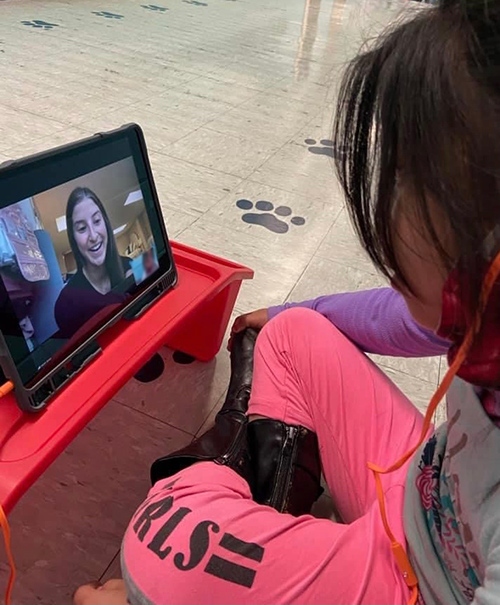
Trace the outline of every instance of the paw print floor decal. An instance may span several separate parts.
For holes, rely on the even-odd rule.
[[[119,14],[112,13],[107,11],[92,11],[92,14],[109,19],[123,19],[124,17],[123,15]]]
[[[255,204],[255,209],[261,211],[260,213],[250,212],[243,214],[241,218],[245,222],[249,224],[259,225],[274,233],[283,234],[289,232],[289,223],[277,217],[288,218],[292,213],[292,209],[287,206],[280,206],[276,208],[271,202],[261,200]],[[254,204],[249,200],[245,199],[241,199],[236,202],[236,206],[242,210],[250,210],[254,208]],[[293,216],[290,220],[291,225],[300,226],[305,224],[305,218],[298,216]]]
[[[170,9],[167,8],[162,6],[161,6],[150,4],[146,5],[141,5],[142,8],[153,11],[157,12],[161,12],[163,13]]]
[[[327,139],[323,139],[319,141],[319,146],[315,139],[307,139],[304,141],[308,146],[308,151],[314,154],[319,155],[324,155],[333,158],[335,157],[335,150],[333,141]]]
[[[28,20],[20,21],[23,25],[39,29],[47,30],[51,30],[59,25],[47,22],[46,22],[42,20],[38,20],[34,19],[36,20],[26,21]]]

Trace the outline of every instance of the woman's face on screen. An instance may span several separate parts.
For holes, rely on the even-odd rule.
[[[108,241],[108,236],[105,221],[100,209],[92,199],[85,198],[75,206],[73,213],[73,230],[75,241],[82,256],[85,264],[90,264],[96,266],[100,266],[106,261],[106,253]]]

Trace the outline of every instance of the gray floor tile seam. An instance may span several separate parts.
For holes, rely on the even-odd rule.
[[[336,215],[330,228],[325,235],[321,238],[312,255],[312,258],[317,257],[318,250],[320,249],[323,243],[328,236],[331,230],[336,223],[339,219],[343,210],[345,207],[345,203],[342,203],[338,209],[336,213]]]
[[[277,96],[283,98],[289,97],[293,101],[310,102],[311,104],[320,105],[319,111],[315,116],[316,118],[327,112],[333,121],[334,109],[332,99],[337,97],[336,82],[328,81],[323,82],[319,81],[312,81],[308,82],[317,88],[309,93],[305,92],[305,81],[294,77],[293,82],[289,76],[286,76],[277,83],[273,85],[274,93]],[[300,91],[302,96],[296,97],[296,96]]]
[[[185,158],[175,155],[171,151],[167,154],[159,150],[155,150],[156,152],[169,157],[178,161],[185,161],[192,164],[209,170],[213,170],[213,168],[207,164],[200,163],[196,162],[188,162]],[[184,135],[174,142],[177,143],[186,137],[192,135],[203,127],[210,131],[219,134],[224,134],[217,131],[209,129],[203,124],[197,128],[190,132]],[[244,180],[248,178],[248,175],[244,175],[227,172],[223,174]],[[272,150],[266,158],[265,158],[264,162],[268,160],[273,154]]]
[[[265,164],[276,156],[277,152],[275,152],[269,157],[249,175],[243,179],[256,184],[269,187],[294,195],[306,195],[296,190],[291,188],[287,189],[285,185],[280,186],[272,185],[266,182],[266,178],[261,178],[256,174]],[[318,193],[314,194],[314,193],[309,197],[316,199],[320,197],[323,199],[325,197]],[[290,141],[279,148],[277,151],[281,151],[285,145],[290,144]]]
[[[319,242],[306,265],[301,273],[284,298],[282,303],[285,303],[289,298],[293,291],[308,269],[313,261],[317,256],[317,252],[328,235],[330,231],[329,229],[326,234],[321,238]],[[344,206],[342,205],[338,210],[337,214],[332,225],[337,221],[342,211]]]
[[[367,267],[357,267],[361,270],[368,273],[379,274],[377,270],[373,265],[367,253],[361,248],[360,249],[361,253],[363,254],[363,258],[367,261]],[[341,208],[346,210],[348,219],[348,226],[347,224],[346,229],[349,233],[353,233],[355,237],[355,242],[359,242],[358,237],[355,232],[347,206],[344,201]],[[336,218],[334,222],[331,226],[325,238],[330,236],[336,224],[340,217],[340,212]],[[331,261],[331,256],[325,255],[318,251],[315,256],[324,260]],[[368,268],[372,269],[369,272]],[[342,192],[342,197],[344,195]]]
[[[296,35],[290,35],[286,37],[279,33],[276,35],[276,42],[273,35],[269,33],[265,36],[265,46],[256,48],[255,45],[248,42],[242,41],[239,47],[241,49],[247,49],[250,56],[265,58],[269,58],[279,63],[281,58],[290,58],[295,59],[297,55]],[[256,24],[247,24],[248,29],[254,28]]]
[[[206,125],[210,121],[236,108],[237,106],[221,101],[205,98],[198,95],[187,92],[176,91],[184,95],[183,99],[187,101],[190,97],[194,100],[221,105],[222,106],[212,111],[209,115],[206,123],[205,121],[200,125],[189,132],[191,133]],[[153,116],[157,116],[160,121],[165,112],[172,111],[172,108],[160,110],[149,107],[144,107],[144,99],[142,100],[134,100],[131,104],[127,104],[127,107],[132,107],[143,111]],[[167,90],[161,95],[151,96],[150,100],[160,101],[166,97],[163,96],[175,91],[177,87]],[[179,122],[180,120],[174,116],[168,116]],[[181,138],[188,135],[183,134]],[[181,139],[176,139],[175,142],[176,142]]]
[[[194,67],[188,68],[184,66],[180,63],[181,55],[177,61],[171,58],[167,59],[151,53],[144,53],[140,58],[141,61],[151,66],[149,76],[152,78],[160,77],[164,72],[164,70],[172,69],[187,74],[197,77],[205,75],[208,72],[198,70]],[[123,52],[118,52],[114,49],[115,56],[125,59],[130,59],[130,49],[124,48]],[[117,70],[120,70],[120,64],[117,60],[115,63],[109,62],[103,58],[101,59],[106,62],[107,66],[115,66]],[[123,70],[117,72],[124,77],[127,77]],[[124,67],[130,64],[128,61],[124,61]],[[152,67],[156,68],[153,71]]]
[[[358,266],[354,265],[344,262],[340,262],[334,259],[321,257],[316,254],[316,255],[311,258],[311,262],[314,259],[319,259],[324,260],[331,264],[342,268],[347,271],[351,270],[357,272],[362,273],[368,276],[380,277],[381,275],[373,265],[369,265],[365,268],[361,268]],[[342,211],[342,209],[339,209],[339,215]]]
[[[317,114],[293,133],[290,137],[273,155],[268,158],[251,173],[251,175],[247,176],[245,180],[264,185],[268,185],[266,183],[261,181],[258,177],[253,176],[263,167],[265,163],[274,158],[286,145],[295,144],[300,147],[301,143],[295,143],[294,139],[312,123],[318,118],[324,109],[320,109]],[[291,193],[296,193],[295,191],[291,191],[283,187],[273,187],[273,188]],[[334,170],[333,161],[332,163],[332,178],[336,180],[336,175]],[[335,220],[328,232],[330,231],[339,216],[338,214]]]
[[[14,105],[9,105],[1,102],[0,106],[17,112],[21,112],[39,117],[66,127],[80,127],[86,131],[85,122],[89,116],[77,120],[65,121],[64,122],[52,117],[47,116],[42,113],[38,113],[32,110],[17,107]],[[109,114],[129,108],[142,108],[144,104],[144,100],[133,99],[115,106]],[[170,145],[174,143],[204,126],[205,122],[202,125],[182,135],[179,139],[175,138],[169,141]],[[161,119],[162,113],[144,109],[144,111],[152,116]],[[108,97],[105,95],[94,94],[93,97],[100,99],[98,100],[106,101]],[[232,110],[236,106],[232,105],[227,104],[222,113]],[[90,117],[105,113],[100,110]],[[195,97],[197,95],[189,95],[189,92],[184,94]],[[177,87],[176,84],[170,91]],[[186,83],[182,82],[179,85]],[[208,118],[211,120],[212,116]],[[57,103],[57,99],[54,101]]]
[[[211,132],[235,138],[239,138],[249,140],[252,138],[245,134],[238,135],[224,130],[224,126],[211,126],[212,123],[217,121],[223,114],[222,114],[207,122],[199,127]],[[267,155],[261,163],[253,169],[251,174],[260,169],[264,163],[273,158],[282,148],[290,143],[290,139],[287,139],[276,147],[270,147],[269,150],[270,155]],[[257,138],[258,132],[256,131],[255,135]],[[240,106],[232,108],[236,109]],[[248,176],[244,177],[248,179]]]
[[[208,50],[206,46],[198,48],[183,40],[175,44],[170,40],[171,46],[177,53],[184,48],[192,52],[197,50],[205,56],[209,54],[213,55],[217,58],[224,58],[228,55],[218,52],[218,48],[215,44],[213,51]],[[143,50],[135,48],[134,51],[136,58],[144,59],[158,63],[165,61],[164,57],[158,57],[158,46],[153,45],[150,47],[145,47]],[[250,56],[242,49],[233,49],[231,56],[233,59],[232,63],[239,62],[246,59],[259,58],[263,55],[257,52]],[[109,60],[114,55],[121,57],[129,57],[130,46],[118,47],[115,45],[108,48],[109,57],[105,58]],[[84,46],[89,49],[94,50],[102,50],[102,41],[96,40],[95,42],[84,39],[80,41],[80,47]],[[51,52],[48,56],[55,59],[59,56],[57,52]],[[66,38],[64,35],[59,38],[69,42],[73,40]],[[22,60],[24,54],[20,53],[15,57]],[[189,73],[194,73],[197,75],[204,75],[198,72],[191,72],[188,70],[183,70]],[[289,66],[293,66],[293,58],[289,58]],[[275,52],[271,48],[268,52],[275,57]],[[275,62],[275,66],[279,67],[285,63]],[[168,47],[161,50],[168,51]],[[151,48],[151,52],[148,52],[147,48]],[[167,63],[172,63],[171,58]],[[235,53],[241,55],[235,57]],[[161,40],[161,35],[157,37]],[[59,62],[60,65],[65,62]]]
[[[240,179],[236,184],[227,191],[224,191],[216,201],[215,201],[202,212],[198,212],[197,215],[190,214],[190,216],[195,216],[195,220],[189,225],[185,227],[176,235],[176,239],[180,238],[180,237],[184,232],[192,227],[196,226],[199,221],[205,218],[211,223],[213,222],[207,218],[209,213],[225,198],[235,191],[239,189],[246,179],[239,177],[235,177]],[[227,176],[231,176],[234,178],[234,175],[230,175],[229,173],[220,173]],[[192,164],[196,166],[198,164]]]
[[[230,103],[217,99],[203,96],[201,93],[195,93],[188,91],[184,91],[182,93],[201,100],[216,103],[222,103],[230,106],[230,110],[225,108],[219,113],[214,117],[211,116],[209,121],[199,127],[206,127],[211,122],[216,120],[227,112],[238,108],[243,104],[254,99],[256,97],[265,92],[260,90],[248,87],[244,85],[238,85],[239,88],[244,88],[250,92],[250,96],[234,103]],[[162,99],[172,91],[176,90],[178,88],[193,84],[198,80],[202,79],[207,80],[207,79],[220,84],[228,84],[214,77],[204,76],[199,76],[189,81],[182,82],[177,86],[162,93],[157,96],[158,99]]]
[[[258,50],[252,50],[252,47],[243,46],[240,48],[246,50],[243,58],[250,60],[262,61],[265,65],[267,61],[268,64],[277,66],[286,65],[294,66],[293,65],[297,59],[297,49],[292,47],[289,49],[278,49],[270,47],[265,47]]]
[[[203,43],[203,36],[210,35],[210,40],[205,39],[205,43],[209,49],[219,42],[224,43],[224,38],[234,27],[234,23],[230,23],[227,28],[212,28],[208,22],[201,22],[197,28],[193,22],[180,28],[171,22],[167,25],[163,25],[158,27],[151,27],[150,25],[139,21],[139,30],[146,30],[151,34],[146,41],[141,42],[137,45],[137,49],[153,48],[153,42],[160,41],[163,37],[165,44],[176,44],[180,41],[189,44]],[[125,21],[116,26],[122,28],[119,30],[108,30],[109,40],[116,40],[116,46],[121,47],[126,47],[127,45],[118,34],[124,31],[133,31],[137,33],[138,27],[133,25],[127,26],[124,25]],[[100,38],[96,34],[99,30],[94,28],[90,29],[90,22],[87,27],[83,31],[89,34],[86,41],[94,45]],[[168,32],[169,36],[165,39],[165,32]]]
[[[265,99],[269,108],[273,109],[272,101],[276,107],[281,107],[284,99],[283,95],[277,94],[273,91],[285,80],[289,80],[289,75],[276,81],[265,85],[256,95],[244,100],[234,107],[234,109],[242,107],[243,110],[255,111],[255,109],[250,106],[250,102],[256,100],[255,97],[267,95]],[[307,126],[312,119],[316,119],[322,111],[322,108],[317,109],[314,113],[307,115],[301,111],[307,107],[308,111],[311,109],[311,105],[306,102],[309,100],[303,99],[298,99],[291,97],[289,99],[290,103],[300,106],[302,110],[297,108],[296,112],[303,115],[306,119],[304,126]],[[313,107],[316,103],[319,107],[320,99],[319,97],[313,100]],[[325,99],[328,94],[328,90],[323,91]],[[240,85],[247,89],[244,85]],[[216,78],[211,78],[217,80]]]
[[[203,76],[193,74],[193,78],[188,80],[183,80],[168,86],[168,91],[158,92],[157,94],[145,92],[143,99],[134,99],[129,103],[122,104],[115,109],[119,109],[136,105],[144,104],[145,98],[158,98],[162,95],[174,90],[203,77]],[[104,100],[108,100],[110,96],[105,93],[99,91],[101,90],[97,87],[92,90],[92,96]],[[83,83],[84,80],[89,78],[87,77],[66,82],[68,83],[77,84]],[[142,82],[139,81],[135,83],[141,86]],[[119,86],[117,86],[115,91],[119,92]],[[155,116],[154,112],[145,110]]]
[[[193,65],[189,67],[185,65],[181,67],[178,60],[174,60],[171,55],[167,58],[163,56],[158,55],[158,48],[154,51],[150,53],[145,52],[139,54],[134,51],[133,64],[131,61],[130,47],[124,47],[123,52],[119,52],[116,48],[109,49],[106,55],[99,56],[98,60],[103,62],[103,66],[116,70],[110,72],[125,78],[128,76],[127,71],[132,69],[136,72],[138,63],[143,63],[147,64],[146,76],[150,78],[156,78],[171,70],[196,77],[205,75],[206,71],[197,71]],[[97,49],[97,47],[90,46],[91,51]],[[89,52],[89,56],[92,57],[92,52]],[[167,48],[165,52],[171,52]],[[63,60],[60,64],[66,64]],[[82,66],[86,64],[83,60]],[[59,63],[53,62],[54,65]],[[96,60],[94,57],[94,65]]]
[[[445,356],[441,356],[439,364],[438,377],[436,388],[437,389],[441,383],[447,370],[447,361]],[[439,421],[443,419],[442,416],[443,416],[442,406],[445,406],[444,415],[446,419],[446,395],[438,405],[434,414],[433,420],[437,426]]]
[[[326,99],[331,91],[332,87],[333,89],[335,85],[335,83],[330,80],[330,81],[322,83],[323,82],[310,82],[313,84],[320,87],[325,88],[324,95],[324,99]],[[286,85],[287,84],[288,84],[290,79],[288,75],[284,76],[282,80],[275,86],[279,86],[282,84]],[[328,74],[333,76],[333,78],[335,74]],[[329,71],[333,73],[333,69]]]
[[[254,73],[263,76],[275,76],[276,72],[284,72],[282,76],[286,76],[288,72],[290,74],[293,67],[293,61],[273,62],[264,60],[258,57],[256,62],[256,56],[250,56],[247,54],[243,53],[239,56],[233,53],[234,60],[233,64],[244,68],[247,73]],[[223,56],[218,59],[223,61],[224,57]]]
[[[38,84],[33,78],[33,73],[17,66],[15,73],[3,73],[2,91],[13,92],[14,94],[18,93],[20,88],[30,85],[37,89]],[[67,78],[58,80],[58,84],[50,83],[48,87],[46,82],[44,82],[45,90],[36,96],[43,97],[46,89],[49,93],[53,91],[58,90],[68,85],[88,84],[88,75],[79,74],[77,75],[72,75]],[[46,73],[46,76],[42,76],[41,81],[45,78],[53,78],[53,74]],[[37,70],[37,76],[43,72]],[[0,69],[3,67],[0,64]],[[56,75],[59,78],[60,74]]]
[[[209,117],[206,122],[204,122],[194,129],[184,134],[177,139],[170,141],[169,144],[170,146],[180,141],[186,137],[191,135],[197,131],[202,128],[206,128],[209,123],[214,121],[220,117],[238,108],[245,103],[251,99],[266,91],[274,85],[272,84],[262,90],[256,91],[256,94],[251,96],[249,99],[244,99],[234,105],[225,104],[229,106],[220,112],[215,113]],[[198,95],[193,95],[187,92],[182,94],[193,96],[202,100],[205,98]],[[235,175],[231,173],[223,173],[237,178],[241,178],[240,175]],[[183,160],[183,158],[178,158],[172,155],[169,156],[178,160]],[[203,165],[193,162],[189,162],[195,165]],[[153,112],[148,112],[156,115],[160,115]],[[204,166],[203,167],[211,169],[210,167]],[[245,86],[249,90],[253,90],[250,88]],[[133,104],[139,105],[140,102],[136,103]],[[213,102],[220,103],[220,101],[215,101]],[[167,90],[164,94],[168,94]]]
[[[367,254],[365,253],[363,249],[360,249],[366,263],[364,266],[362,263],[356,264],[348,262],[346,266],[352,269],[361,271],[367,274],[375,275],[384,278],[373,265]],[[318,259],[327,261],[336,262],[327,253],[323,253],[320,251],[314,256]]]
[[[160,155],[166,158],[169,158],[195,166],[203,168],[212,172],[227,176],[229,176],[240,180],[239,184],[246,179],[240,175],[236,175],[232,173],[215,169],[212,167],[182,158],[177,157],[167,152],[167,148],[161,150],[155,149],[154,152],[155,154]],[[200,126],[191,131],[174,141],[177,143],[184,138],[191,135],[199,130],[205,126]],[[217,204],[223,196],[216,202]],[[173,146],[174,142],[171,143]],[[204,212],[202,216],[206,213]]]
[[[293,139],[310,124],[317,119],[322,110],[320,109],[310,120],[298,127],[296,131],[290,136],[288,140],[281,145],[273,152],[267,157],[257,166],[253,170],[250,174],[245,177],[244,180],[251,180],[253,175],[261,169],[264,165],[266,163],[271,160],[287,145],[293,142]]]
[[[160,205],[166,209],[166,210],[171,211],[178,213],[182,213],[190,217],[194,219],[192,220],[197,220],[202,217],[206,212],[192,208],[187,208],[180,206],[169,205],[169,200],[163,198],[167,196],[163,196],[160,192],[158,193],[160,200]],[[227,192],[223,192],[225,193],[221,196],[218,201],[224,197]],[[153,166],[153,175],[155,174],[156,170]],[[154,150],[151,150],[155,153],[158,153]]]
[[[445,367],[446,362],[444,360],[443,356],[441,356],[439,366],[438,377],[437,386],[440,384],[443,377],[447,370],[446,365]]]
[[[159,30],[150,32],[149,43],[133,48],[142,54],[152,54],[158,50],[181,49],[203,50],[211,55],[220,55],[233,57],[238,54],[243,58],[248,54],[244,48],[236,46],[230,52],[221,48],[225,43],[225,36],[213,36],[212,40],[208,43],[200,36],[194,36],[192,30],[187,31],[175,30],[165,28],[165,30]],[[86,39],[85,44],[93,47],[97,45],[98,39]],[[112,40],[114,49],[126,49],[128,45],[115,43]],[[165,41],[165,31],[169,32],[169,38]],[[162,43],[162,48],[158,48],[158,43]],[[255,56],[260,56],[255,51]]]
[[[220,397],[216,400],[215,404],[213,405],[201,424],[198,427],[194,434],[196,436],[212,413],[225,399],[227,391],[226,387]],[[226,343],[224,341],[221,348],[221,350],[225,350]],[[230,375],[229,377],[228,375],[228,385],[229,383]]]
[[[155,84],[154,80],[165,75],[174,77],[179,73],[190,75],[179,80],[180,84],[188,83],[194,79],[202,76],[203,74],[179,70],[175,70],[169,66],[157,72],[144,72],[138,77],[130,75],[125,71],[118,71],[122,67],[109,62],[101,66],[95,63],[81,62],[83,63],[71,66],[72,73],[66,72],[67,63],[56,64],[52,65],[45,63],[40,65],[35,71],[20,65],[15,67],[16,72],[6,73],[8,83],[12,86],[15,77],[24,84],[31,84],[35,85],[50,82],[50,89],[61,89],[68,84],[88,84],[88,78],[96,76],[101,79],[105,78],[111,80],[117,76],[123,80],[130,80],[130,83],[147,85]],[[48,95],[43,90],[35,96],[43,97]],[[148,93],[155,93],[155,90],[147,89]],[[57,67],[57,71],[50,71],[53,66]],[[118,86],[124,83],[119,81]]]
[[[265,187],[270,187],[275,190],[286,193],[291,195],[304,196],[306,195],[299,191],[295,190],[291,188],[287,189],[285,185],[282,186],[270,185],[266,183],[264,178],[260,179],[254,176],[243,179],[243,180],[249,183],[259,185]],[[309,199],[320,201],[324,201],[325,199],[324,195],[319,192],[315,193],[309,193],[308,195]],[[346,207],[343,201],[341,205],[341,210]],[[338,215],[335,219],[335,221],[338,219]],[[330,260],[328,257],[326,260]]]
[[[77,128],[78,126],[58,121],[40,114],[38,114],[24,110],[19,109],[11,106],[7,106],[0,104],[0,112],[3,106],[9,109],[15,109],[19,113],[25,114],[46,120],[49,122],[54,122],[55,124],[65,126],[65,127],[58,129],[57,133],[61,133],[65,131],[74,127]],[[19,149],[20,145],[16,144],[11,146],[1,149],[2,154],[9,156],[11,151]],[[39,137],[33,137],[29,140],[34,143],[41,142],[49,139],[50,135],[43,135]],[[22,156],[16,157],[9,157],[9,159],[18,159]],[[81,130],[84,132],[89,132],[84,129]],[[47,149],[51,147],[49,142]]]
[[[154,56],[153,52],[158,52],[158,48],[151,53],[145,53],[141,58],[149,61],[153,61],[158,68],[168,66],[174,68],[177,64],[170,60],[166,61],[163,57]],[[124,46],[121,52],[115,47],[108,48],[109,55],[106,59],[109,61],[115,56],[130,59],[130,47]],[[83,40],[79,41],[80,46],[88,47],[89,51],[102,49],[102,40],[100,45],[98,40],[93,43]],[[197,77],[205,75],[206,72],[193,71],[188,69],[179,69],[179,71],[192,74]],[[63,40],[74,43],[74,39],[61,36]],[[176,44],[173,48],[178,50],[178,46]],[[138,54],[135,49],[133,53]],[[22,59],[22,55],[18,58]]]
[[[181,432],[192,437],[196,436],[194,434],[182,428],[178,427],[171,423],[167,422],[164,420],[137,408],[115,398],[111,400],[115,403],[139,414],[149,419],[153,420],[162,424],[167,428],[171,428]]]
[[[236,105],[231,104],[231,111],[234,109],[238,109],[242,104],[248,102],[246,101],[251,101],[260,95],[262,91],[242,85],[238,85],[242,88],[244,88],[250,92],[250,96],[240,102],[239,100]],[[202,96],[202,93],[198,94],[191,92],[187,92],[184,94],[188,94],[198,99],[212,101],[216,103],[222,102],[218,99],[211,99],[211,98]],[[203,78],[206,80],[212,80],[216,82],[224,83],[214,78],[200,76],[200,78],[195,78],[197,80]],[[202,126],[206,127],[212,122],[218,119],[223,114],[219,114],[219,115]],[[192,84],[195,80],[190,80],[187,84]]]
[[[341,66],[345,64],[344,61],[337,58],[333,60],[333,57],[302,57],[298,60],[302,63],[309,63],[313,65],[322,66],[328,67],[332,69],[334,68],[338,69],[340,65]],[[332,54],[337,52],[336,49],[331,49]],[[330,51],[330,47],[326,50]]]
[[[224,71],[229,67],[232,66],[244,74],[273,78],[276,82],[285,77],[289,77],[293,72],[294,63],[292,59],[288,62],[275,63],[265,62],[265,64],[259,65],[252,61],[252,57],[245,56],[237,57],[233,55],[234,61],[223,66]],[[216,60],[222,61],[227,57],[223,56],[216,56]],[[221,67],[219,67],[211,73],[215,74],[220,73]]]
[[[419,382],[426,385],[431,385],[435,386],[436,384],[435,380],[428,380],[420,376],[416,376],[415,374],[410,371],[403,369],[399,367],[395,367],[384,362],[386,357],[389,359],[393,357],[391,356],[382,356],[382,359],[377,359],[376,365],[397,373],[401,374]],[[412,359],[422,359],[420,358],[409,358]]]
[[[156,54],[160,51],[168,51],[185,47],[188,48],[195,48],[189,38],[181,32],[178,38],[172,36],[165,40],[165,35],[160,33],[157,35],[152,35],[147,45],[139,46],[135,46],[133,50],[139,56],[145,55],[150,58],[152,56],[160,61],[160,57]],[[108,40],[108,50],[120,56],[130,52],[130,45],[123,42],[119,44],[113,40]],[[81,45],[90,50],[97,50],[102,52],[103,44],[99,44],[100,38],[82,38]],[[161,49],[155,43],[155,39],[162,43]],[[61,40],[68,41],[66,36],[61,35]],[[203,43],[200,39],[199,44]],[[137,33],[134,27],[134,32]]]
[[[68,121],[67,119],[64,121],[49,117],[41,113],[37,113],[26,109],[21,109],[15,106],[2,104],[0,108],[3,106],[11,110],[24,113],[41,118],[45,120],[57,123],[66,127],[66,129],[73,127],[82,127],[83,130],[87,130],[81,124],[85,124],[85,120],[90,116],[82,117],[81,121]],[[134,101],[130,103],[129,102],[121,104],[115,107],[114,110],[120,110],[129,107],[137,102]],[[39,139],[33,139],[35,142]],[[61,131],[65,130],[63,128]],[[57,103],[57,100],[54,101]]]
[[[27,114],[41,118],[47,121],[47,122],[51,122],[55,125],[62,126],[67,128],[71,127],[66,122],[62,122],[53,118],[43,116],[43,115],[24,109],[10,105],[6,105],[3,101],[0,105],[0,109],[7,109],[21,115]],[[64,127],[59,130],[64,130]]]
[[[204,213],[199,216],[189,225],[185,227],[180,231],[176,234],[175,238],[172,239],[175,241],[181,241],[181,237],[184,233],[187,230],[196,225],[205,214],[206,213]],[[168,230],[168,225],[166,225],[166,226]]]
[[[245,85],[239,85],[250,90],[256,90],[256,96],[267,93],[272,89],[276,88],[276,86],[279,86],[279,83],[285,80],[289,81],[289,75],[285,75],[283,78],[274,83],[267,84],[262,87],[258,89]],[[205,78],[219,82],[224,83],[224,81],[218,79],[216,74],[206,74]],[[244,100],[235,107],[239,107],[249,101],[253,99],[253,95],[251,98]],[[279,97],[281,95],[274,95]],[[229,65],[235,65],[233,63]]]
[[[314,68],[320,68],[324,65],[322,64],[303,60],[297,61],[291,57],[289,61],[284,61],[280,63],[271,65],[268,61],[266,65],[260,65],[250,61],[248,57],[238,61],[236,65],[241,66],[243,72],[248,74],[252,73],[275,78],[275,84],[279,83],[284,78],[288,78],[289,80],[295,76],[296,69],[298,63],[302,66],[306,65],[311,66]],[[330,67],[324,64],[326,68]]]
[[[258,35],[277,46],[283,46],[296,36],[293,34],[283,35],[283,26],[289,21],[281,21],[274,26],[270,23],[264,23],[261,16],[257,17],[253,12],[247,12],[238,18],[234,16],[225,18],[221,16],[209,20],[205,19],[197,21],[192,20],[188,23],[182,20],[178,22],[170,21],[165,29],[189,35],[194,38],[208,34],[207,43],[218,40],[225,41],[221,39],[227,35],[232,35],[235,27],[240,26],[239,31],[241,40],[245,41],[245,36],[250,30],[258,32]],[[153,29],[159,30],[162,27],[157,27]]]

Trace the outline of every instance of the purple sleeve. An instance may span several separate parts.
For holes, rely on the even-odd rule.
[[[306,307],[317,311],[330,321],[360,348],[366,352],[391,356],[412,357],[421,357],[445,354],[449,347],[449,342],[437,336],[434,332],[419,325],[412,317],[402,296],[390,287],[372,290],[335,294],[300,303],[287,303],[281,306],[268,308],[270,319],[285,309],[296,307]]]

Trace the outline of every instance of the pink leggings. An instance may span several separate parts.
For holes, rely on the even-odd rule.
[[[387,467],[418,441],[423,417],[394,384],[361,352],[329,322],[314,311],[294,308],[279,315],[260,334],[256,347],[254,379],[249,413],[305,426],[318,435],[324,475],[336,506],[346,524],[305,516],[297,518],[254,503],[247,483],[231,469],[207,462],[194,465],[170,479],[157,483],[136,513],[125,535],[122,552],[122,567],[132,604],[173,604],[298,603],[302,604],[407,603],[410,594],[393,560],[376,499],[374,478],[367,468],[367,460]],[[404,544],[403,507],[406,467],[383,478],[389,521],[398,540]]]

